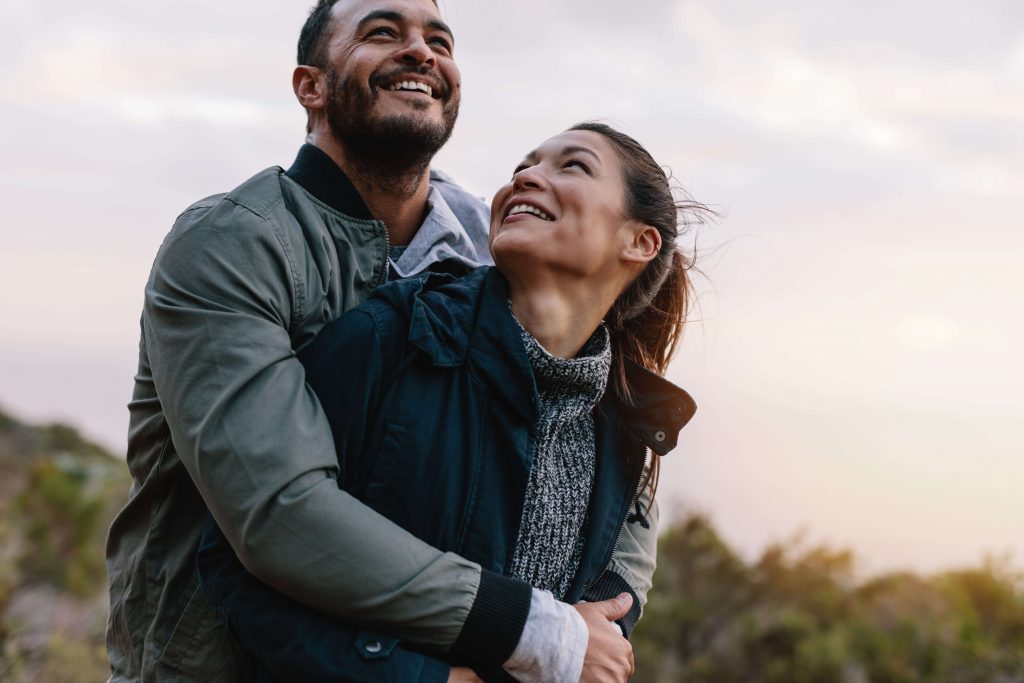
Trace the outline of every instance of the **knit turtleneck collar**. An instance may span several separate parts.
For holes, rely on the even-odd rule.
[[[533,370],[538,391],[544,397],[564,396],[575,396],[591,407],[601,400],[606,388],[611,364],[611,348],[609,332],[602,323],[574,358],[560,358],[552,355],[516,320],[520,330],[528,358]]]

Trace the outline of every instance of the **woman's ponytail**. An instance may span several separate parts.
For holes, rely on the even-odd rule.
[[[619,298],[609,315],[607,322],[610,332],[613,355],[612,386],[622,400],[630,403],[633,392],[625,371],[627,358],[653,372],[663,375],[680,342],[692,295],[692,290],[688,272],[693,263],[678,249],[673,248],[666,253],[660,268],[656,266],[652,269],[657,280],[661,281],[657,288],[648,294],[635,284]],[[638,307],[638,300],[645,300],[645,304]]]
[[[623,167],[626,216],[658,229],[662,243],[658,255],[648,263],[631,285],[618,298],[606,318],[611,338],[613,361],[610,382],[619,399],[630,404],[634,394],[626,373],[626,359],[632,360],[650,371],[663,375],[680,342],[693,295],[689,273],[694,265],[694,257],[685,255],[676,244],[679,237],[695,224],[703,223],[715,213],[704,205],[685,197],[678,200],[670,185],[666,173],[636,140],[602,123],[586,122],[573,126],[570,130],[590,131],[604,136],[616,150]],[[652,501],[657,484],[660,458],[653,457],[641,487],[650,489]]]

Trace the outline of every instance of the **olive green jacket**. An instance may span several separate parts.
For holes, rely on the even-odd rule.
[[[279,591],[336,617],[384,630],[442,656],[495,640],[506,658],[519,640],[529,603],[529,586],[491,573],[455,555],[438,552],[357,501],[337,486],[337,459],[328,423],[295,355],[328,322],[365,299],[387,276],[387,236],[384,224],[372,218],[358,199],[356,210],[341,212],[274,167],[228,193],[198,202],[182,214],[160,248],[145,290],[138,372],[130,412],[128,465],[134,478],[129,501],[110,527],[107,549],[111,609],[106,638],[114,681],[230,681],[239,679],[230,638],[200,591],[194,561],[200,528],[209,509],[248,570]],[[643,594],[653,572],[654,534],[631,524],[619,554],[620,572]],[[449,183],[446,192],[463,192]]]

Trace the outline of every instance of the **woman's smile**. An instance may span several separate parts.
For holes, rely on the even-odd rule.
[[[555,219],[551,212],[532,202],[525,201],[514,195],[506,204],[507,208],[504,215],[503,223],[507,223],[511,219],[519,217],[524,218],[535,217],[547,221],[554,221]]]

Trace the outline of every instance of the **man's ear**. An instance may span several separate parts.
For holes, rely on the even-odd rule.
[[[661,235],[655,227],[643,224],[638,224],[633,226],[626,246],[622,253],[623,261],[645,264],[655,258],[660,251],[662,243]]]
[[[305,65],[300,65],[293,70],[293,90],[300,104],[308,111],[325,109],[325,91],[326,87],[323,77],[323,71],[317,67]]]

